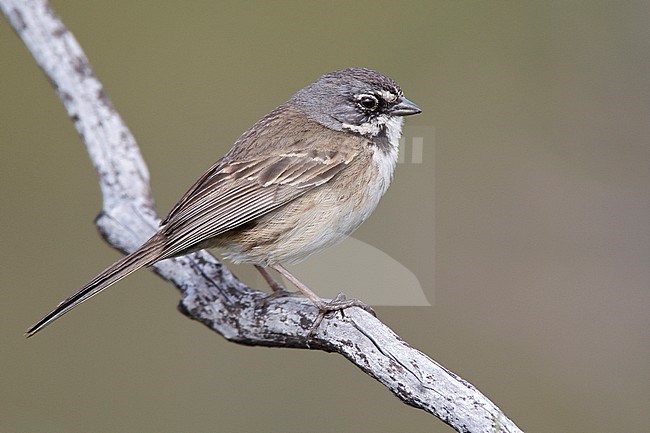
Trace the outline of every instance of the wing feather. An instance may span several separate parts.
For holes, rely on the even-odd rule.
[[[170,257],[191,249],[204,241],[256,219],[288,203],[312,189],[330,180],[353,160],[357,153],[344,154],[337,152],[315,152],[311,151],[276,155],[255,160],[237,161],[220,160],[207,171],[190,189],[181,199],[162,223],[162,229],[167,236],[167,241],[164,256]]]

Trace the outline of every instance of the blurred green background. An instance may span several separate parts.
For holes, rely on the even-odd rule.
[[[113,102],[137,138],[150,170],[159,212],[164,215],[185,190],[252,123],[324,72],[351,66],[371,67],[393,77],[425,112],[406,121],[409,128],[433,128],[436,138],[424,140],[423,164],[399,164],[394,184],[373,216],[354,236],[405,265],[419,280],[432,307],[378,307],[378,316],[404,339],[478,387],[527,432],[642,432],[650,424],[650,55],[649,2],[238,2],[57,1],[52,5],[79,40]],[[101,242],[92,223],[101,205],[95,174],[78,137],[48,82],[4,20],[0,20],[1,263],[0,344],[0,432],[155,432],[452,431],[432,416],[404,405],[340,356],[316,352],[243,347],[231,344],[176,312],[179,293],[147,271],[137,273],[27,342],[22,335],[25,328],[120,255]]]

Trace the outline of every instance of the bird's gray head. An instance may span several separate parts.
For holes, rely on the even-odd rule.
[[[401,89],[393,80],[375,71],[363,68],[349,68],[330,73],[323,76],[316,82],[302,89],[293,96],[290,101],[298,107],[311,119],[331,129],[339,131],[349,131],[368,137],[374,137],[385,131],[386,127],[390,127],[390,122],[398,122],[401,130],[401,117],[421,113],[420,108],[404,97]]]

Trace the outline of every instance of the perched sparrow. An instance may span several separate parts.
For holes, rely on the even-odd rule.
[[[389,186],[397,160],[403,117],[420,113],[420,108],[404,97],[400,87],[391,79],[370,69],[351,68],[324,75],[319,80],[297,92],[292,98],[257,122],[237,140],[229,152],[202,175],[162,221],[160,230],[135,251],[114,263],[25,332],[29,337],[75,307],[138,269],[164,259],[187,254],[205,248],[218,247],[226,250],[225,257],[236,263],[254,264],[275,291],[280,288],[264,268],[270,267],[286,277],[323,312],[364,304],[356,300],[324,301],[288,272],[281,264],[299,262],[310,255],[347,237],[370,215]]]

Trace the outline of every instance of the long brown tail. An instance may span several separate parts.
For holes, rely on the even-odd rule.
[[[159,260],[164,250],[164,240],[161,235],[156,234],[146,242],[136,251],[117,261],[84,286],[71,296],[64,300],[59,305],[31,327],[25,333],[26,337],[31,337],[45,327],[74,308],[128,275],[141,268],[152,264]]]

